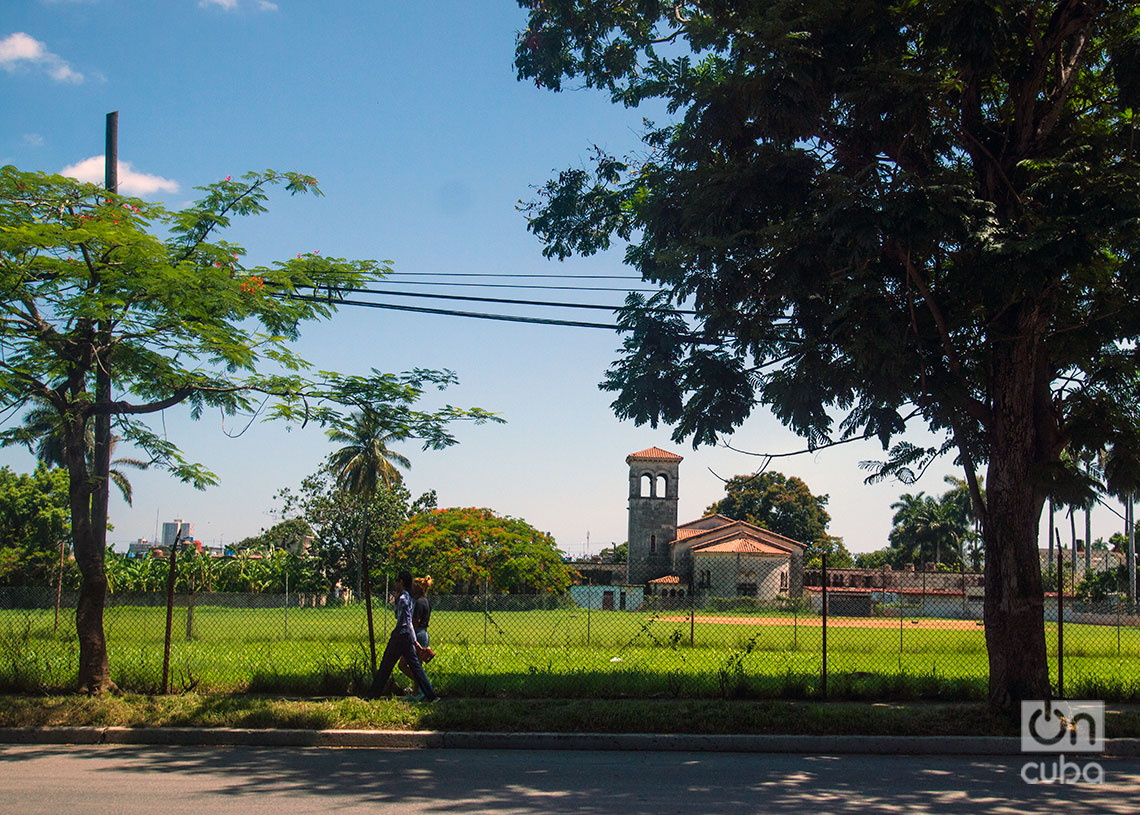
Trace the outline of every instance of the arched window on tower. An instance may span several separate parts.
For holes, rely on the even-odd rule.
[[[652,496],[652,477],[648,474],[644,474],[640,480],[640,496],[644,498]]]
[[[652,533],[650,540],[650,553],[656,553],[656,535]]]
[[[662,498],[667,497],[667,479],[665,475],[659,475],[656,477],[655,492],[655,497]]]

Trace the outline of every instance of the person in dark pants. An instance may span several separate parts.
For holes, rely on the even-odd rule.
[[[412,621],[413,611],[413,603],[409,593],[413,580],[409,571],[403,570],[397,577],[395,588],[397,596],[395,607],[396,625],[390,636],[378,669],[374,677],[370,694],[373,698],[382,695],[393,669],[401,657],[405,659],[418,686],[425,702],[435,702],[439,697],[432,687],[424,671],[418,655],[422,648],[416,639]]]

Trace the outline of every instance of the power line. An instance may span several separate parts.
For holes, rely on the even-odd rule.
[[[567,274],[536,274],[514,273],[470,273],[436,272],[411,272],[393,271],[388,276],[421,276],[444,277],[470,277],[503,278],[561,279],[588,279],[611,280],[627,279],[632,280],[643,280],[639,275],[589,275]]]
[[[588,292],[613,292],[655,294],[659,290],[651,289],[632,289],[624,287],[601,287],[563,286],[543,284],[476,283],[465,283],[442,281],[417,281],[415,285],[427,286],[498,288],[527,289],[536,290],[558,290]],[[400,281],[391,281],[397,283]]]
[[[610,311],[627,311],[634,310],[628,307],[599,304],[567,303],[563,302],[499,298],[398,291],[369,288],[352,289],[352,293],[362,293],[387,296],[412,297],[430,299],[454,300],[472,302],[564,308],[603,310]],[[696,311],[688,310],[674,310],[673,313],[689,315],[695,315]],[[313,289],[320,289],[316,285]]]
[[[438,280],[418,280],[414,285],[425,286],[532,289],[541,290],[552,290],[657,294],[659,289],[634,289],[626,287],[608,287],[562,286],[546,284],[484,283],[468,282],[453,282]],[[603,276],[512,275],[508,274],[484,275],[473,273],[434,273],[394,272],[389,275],[385,275],[384,280],[394,276],[407,275],[418,275],[445,274],[457,277],[483,277],[506,278],[510,277],[527,278],[541,277],[561,279],[641,279],[630,276],[627,278]],[[305,270],[310,277],[317,278],[326,273],[321,270]],[[397,284],[401,281],[391,280]]]
[[[449,316],[455,316],[511,322],[572,327],[605,329],[615,331],[619,329],[618,325],[555,319],[441,309],[342,299],[331,300],[325,297],[294,294],[279,294],[275,296],[306,301],[328,303],[338,306],[344,305]]]

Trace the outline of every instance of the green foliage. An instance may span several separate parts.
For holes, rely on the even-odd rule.
[[[863,569],[879,569],[888,564],[893,566],[892,553],[888,548],[884,548],[870,552],[858,553],[854,556],[854,563],[855,567]]]
[[[805,544],[813,544],[824,540],[830,517],[826,511],[828,495],[812,495],[807,485],[797,477],[788,477],[772,470],[750,475],[737,475],[725,483],[725,497],[706,508],[706,514],[718,513],[759,526]]]
[[[822,539],[813,542],[806,547],[803,554],[804,560],[804,569],[820,569],[822,565],[822,553],[827,552],[829,568],[849,568],[855,565],[854,558],[846,548],[841,538],[825,534]]]
[[[562,592],[570,585],[570,570],[562,561],[554,540],[549,534],[538,531],[521,519],[496,515],[489,509],[469,508],[432,509],[412,517],[393,537],[388,554],[393,569],[409,568],[415,575],[432,575],[437,593],[462,593],[482,590],[485,580],[493,592]]]
[[[1060,3],[1031,6],[812,1],[804,3],[537,3],[519,0],[530,16],[515,53],[519,77],[559,91],[567,80],[607,90],[620,105],[658,99],[669,108],[669,125],[647,124],[644,153],[633,160],[596,153],[592,169],[568,169],[543,187],[528,209],[530,229],[545,241],[548,256],[590,254],[629,239],[626,261],[663,288],[660,296],[630,300],[621,321],[629,335],[604,384],[622,418],[675,424],[674,437],[707,444],[738,427],[757,404],[766,404],[813,448],[838,438],[877,437],[885,447],[915,419],[946,439],[929,446],[899,444],[879,471],[914,479],[933,457],[956,447],[968,467],[990,456],[994,382],[1021,388],[998,363],[1005,339],[1026,334],[1046,353],[1038,399],[1058,432],[1036,467],[1043,486],[1061,453],[1109,448],[1108,481],[1135,480],[1140,425],[1135,371],[1138,291],[1130,282],[1140,228],[1140,171],[1133,152],[1133,76],[1138,11],[1127,4]],[[697,314],[690,322],[674,310],[683,302]]]
[[[69,480],[66,471],[41,465],[32,474],[19,474],[0,466],[0,586],[47,585],[53,582],[58,572],[61,542],[70,545]],[[68,562],[65,567],[74,567]]]
[[[255,593],[283,594],[288,576],[289,593],[327,592],[320,570],[320,563],[316,558],[279,548],[243,549],[233,556],[218,557],[202,552],[191,546],[180,547],[175,566],[175,591],[182,594],[191,590],[198,592]],[[167,590],[170,562],[169,557],[127,558],[123,553],[108,553],[106,564],[110,592],[115,593],[163,593]]]
[[[365,540],[368,549],[371,571],[394,572],[386,557],[393,535],[407,520],[410,496],[405,488],[398,483],[391,489],[380,488],[370,495],[355,493],[341,489],[327,462],[322,468],[304,479],[298,491],[284,489],[278,494],[283,502],[283,513],[294,517],[308,526],[314,536],[309,552],[318,561],[326,588],[330,590],[337,585],[353,588],[360,597],[362,592],[361,541]]]
[[[97,412],[113,413],[121,436],[178,477],[200,487],[213,483],[213,476],[201,466],[184,460],[177,449],[148,429],[138,417],[187,401],[195,419],[207,408],[219,408],[224,414],[253,413],[265,398],[264,417],[327,423],[341,420],[340,404],[370,409],[403,434],[434,448],[454,443],[447,424],[457,419],[490,420],[489,413],[449,408],[430,414],[412,408],[427,387],[445,387],[455,381],[452,372],[420,370],[398,375],[345,376],[323,372],[307,377],[308,364],[289,348],[305,321],[331,317],[339,297],[383,275],[389,266],[372,260],[351,261],[309,253],[268,266],[245,266],[242,247],[222,240],[209,241],[236,216],[262,213],[270,186],[283,185],[290,193],[319,192],[314,178],[294,173],[250,173],[201,188],[203,200],[178,212],[72,180],[4,167],[0,175],[0,294],[12,306],[0,324],[7,351],[0,372],[0,397],[7,406],[35,398],[53,407],[64,426],[85,422]],[[116,400],[97,410],[92,389],[96,358],[110,368]],[[98,321],[113,327],[107,336],[95,336]],[[4,431],[0,440],[19,441],[13,431]],[[323,297],[304,295],[319,289]],[[277,373],[260,371],[269,364]]]
[[[234,551],[280,549],[292,551],[300,551],[304,544],[306,539],[313,536],[313,531],[303,518],[292,518],[276,524],[257,535],[245,538],[230,547]]]

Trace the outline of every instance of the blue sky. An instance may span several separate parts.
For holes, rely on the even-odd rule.
[[[267,214],[237,224],[226,237],[245,246],[252,265],[319,249],[325,255],[393,260],[396,271],[628,276],[618,252],[564,263],[546,261],[515,205],[560,168],[584,164],[594,143],[620,154],[635,150],[643,116],[663,113],[617,109],[603,94],[579,89],[555,95],[514,79],[513,42],[526,19],[513,0],[429,0],[417,3],[277,0],[8,0],[0,26],[0,162],[28,170],[90,172],[100,181],[105,113],[118,109],[121,190],[179,207],[195,198],[193,187],[250,169],[298,170],[318,177],[325,198],[274,196]],[[757,460],[725,449],[674,445],[668,434],[616,420],[597,386],[620,341],[608,331],[533,326],[363,309],[344,309],[330,323],[309,328],[298,348],[314,365],[349,372],[443,366],[457,371],[462,384],[443,395],[448,402],[498,411],[507,425],[459,428],[460,445],[443,452],[402,451],[414,461],[406,480],[413,494],[435,488],[442,506],[487,506],[550,531],[565,551],[582,553],[588,532],[592,550],[626,539],[626,454],[655,444],[685,456],[680,473],[680,519],[695,518],[724,492],[719,478],[751,471]],[[275,522],[273,494],[313,471],[331,448],[319,430],[257,424],[236,440],[227,436],[216,414],[193,423],[181,409],[161,416],[170,438],[221,476],[220,486],[200,493],[157,472],[133,474],[134,508],[112,496],[112,539],[118,546],[155,533],[156,520],[188,519],[206,542],[237,540]],[[885,546],[893,502],[902,491],[941,494],[952,462],[933,468],[918,485],[863,485],[858,461],[882,454],[875,445],[852,446],[781,460],[775,468],[830,496],[831,530],[857,552]],[[769,452],[797,450],[802,445],[762,409],[731,440],[739,449]],[[621,294],[504,290],[507,296],[617,304]],[[541,316],[609,322],[608,312],[542,312]],[[21,450],[0,451],[0,463],[28,470],[33,461]],[[1107,515],[1094,525],[1094,536],[1109,536],[1117,524]],[[435,289],[495,296],[494,291]]]

